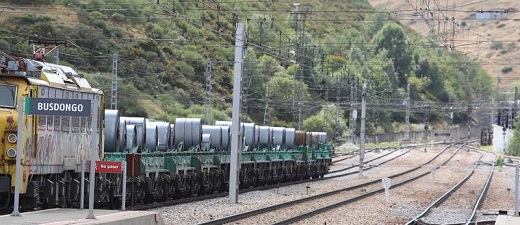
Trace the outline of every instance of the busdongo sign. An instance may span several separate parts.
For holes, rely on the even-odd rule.
[[[66,99],[44,98],[26,98],[26,107],[25,113],[31,115],[50,115],[73,116],[90,116],[91,110],[91,101],[82,99]]]

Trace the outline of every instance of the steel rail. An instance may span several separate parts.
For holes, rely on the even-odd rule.
[[[283,203],[254,210],[243,213],[237,214],[222,218],[200,223],[200,225],[206,225],[223,224],[228,223],[253,216],[259,214],[276,210],[282,208],[288,207],[293,205],[336,194],[344,191],[348,191],[360,188],[366,186],[375,184],[380,182],[380,179],[376,179],[365,183],[352,186],[316,195]],[[357,197],[338,203],[321,208],[296,217],[291,218],[285,221],[280,222],[279,224],[285,224],[299,221],[299,220],[318,214],[322,212],[339,206],[345,204],[356,201],[380,192],[385,190],[383,189],[385,188],[370,192]],[[453,145],[449,145],[437,154],[432,158],[426,162],[416,167],[400,173],[394,174],[388,178],[394,178],[414,171],[430,163],[437,158]],[[460,148],[460,146],[447,161],[442,164],[443,165],[449,161],[457,153]],[[420,177],[424,176],[430,173],[430,171],[419,176]],[[398,183],[396,186],[400,186]]]
[[[472,212],[470,216],[466,222],[466,225],[467,225],[473,222],[474,221],[477,209],[480,207],[484,200],[491,183],[492,178],[494,174],[494,161],[492,164],[492,167],[487,179],[484,187],[479,197],[474,205]]]
[[[461,180],[449,190],[440,197],[434,201],[428,206],[426,207],[424,211],[420,213],[415,217],[406,223],[406,225],[425,224],[429,224],[425,222],[422,219],[426,217],[433,208],[438,206],[441,204],[460,188],[474,173],[479,164],[479,162],[482,158],[483,156],[481,152],[478,160],[476,161],[474,166],[472,170]],[[477,200],[476,204],[480,203]],[[476,205],[474,208],[477,207]]]
[[[386,190],[383,188],[379,188],[379,189],[356,197],[339,202],[331,205],[320,208],[311,212],[305,213],[273,224],[275,225],[282,225],[294,223],[321,213],[353,202],[372,196],[376,194],[384,192]],[[417,176],[401,182],[395,184],[390,187],[392,189],[406,184],[416,180],[431,173],[429,171],[424,173]],[[434,168],[438,168],[444,165],[452,159],[459,151],[462,146],[461,146],[444,162],[440,165]],[[438,156],[439,156],[441,152],[426,163],[423,164],[411,170],[416,170],[420,168],[434,160]],[[397,173],[396,175],[391,176],[388,178],[393,178],[397,177]],[[449,148],[445,148],[443,152]],[[378,179],[377,182],[381,182]]]
[[[376,157],[372,159],[366,161],[365,163],[368,163],[384,157],[389,155],[395,152],[400,149],[396,149],[387,153]],[[354,165],[352,166],[340,169],[330,171],[326,174],[331,174],[340,172],[351,169],[357,167],[358,167],[358,165]],[[349,157],[352,158],[354,157]]]

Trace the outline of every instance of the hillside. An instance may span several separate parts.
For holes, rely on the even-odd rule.
[[[410,88],[412,123],[423,123],[425,119],[442,124],[447,122],[447,104],[466,105],[473,101],[487,101],[492,93],[492,80],[480,67],[464,55],[438,48],[438,44],[407,29],[384,13],[375,10],[365,1],[331,0],[327,1],[311,0],[301,3],[286,0],[268,1],[172,1],[120,0],[109,1],[93,0],[77,1],[55,0],[11,0],[0,3],[0,49],[11,55],[31,57],[33,47],[26,42],[35,38],[46,40],[58,39],[65,40],[67,44],[46,58],[47,62],[69,65],[86,75],[94,86],[105,91],[107,105],[110,100],[113,57],[117,53],[118,77],[118,108],[125,116],[144,116],[172,122],[177,118],[192,117],[205,118],[204,122],[210,124],[216,120],[230,119],[234,65],[234,36],[237,22],[245,23],[247,34],[247,53],[244,60],[242,112],[244,121],[273,126],[296,127],[311,130],[325,130],[333,137],[359,132],[348,118],[361,100],[363,83],[367,83],[368,121],[368,132],[391,132],[401,129],[405,108],[402,101],[407,97],[407,84]],[[457,107],[453,123],[460,124],[467,122],[466,107]],[[211,102],[211,111],[204,107]],[[516,72],[515,66],[509,74]]]
[[[473,1],[452,0],[444,1],[413,1],[401,0],[397,1],[385,0],[369,0],[371,5],[387,9],[392,15],[396,19],[402,24],[414,30],[423,36],[427,36],[432,29],[427,24],[421,15],[428,19],[426,11],[430,12],[438,22],[434,29],[449,42],[454,37],[455,50],[464,53],[474,61],[480,64],[494,80],[494,86],[501,91],[509,91],[513,82],[520,81],[520,50],[519,45],[520,37],[520,1],[512,0],[495,0]],[[478,10],[488,11],[499,10],[508,10],[508,13],[499,13],[495,15],[504,19],[496,20],[476,20],[476,14]],[[455,17],[455,31],[453,34],[453,22],[446,23],[441,19],[446,15],[450,18]],[[429,7],[423,2],[430,2],[429,10],[424,10]]]

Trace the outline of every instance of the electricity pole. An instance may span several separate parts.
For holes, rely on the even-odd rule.
[[[205,114],[205,119],[207,124],[210,124],[211,122],[211,112],[212,102],[211,104],[212,98],[212,87],[211,83],[212,75],[212,64],[211,59],[208,58],[207,60],[206,73],[206,95]]]
[[[112,80],[111,99],[111,109],[116,110],[117,108],[117,91],[118,87],[117,80],[117,68],[118,54],[116,53],[114,54],[113,55],[112,74]]]
[[[359,172],[359,176],[363,178],[363,166],[364,160],[365,140],[365,126],[366,106],[366,83],[363,83],[362,91],[361,110],[361,117],[360,138],[360,151]]]
[[[240,136],[240,120],[241,98],[241,93],[242,89],[241,85],[242,81],[243,60],[245,48],[245,42],[246,38],[244,28],[244,24],[238,23],[235,37],[235,53],[234,76],[233,99],[231,138],[230,172],[229,187],[229,195],[230,203],[234,204],[238,203],[238,188],[239,190],[238,182],[240,167],[240,155],[241,151]]]
[[[406,106],[406,116],[405,121],[406,119],[405,134],[405,139],[408,140],[410,139],[410,122],[409,118],[410,114],[410,84],[408,84],[407,87],[407,97],[405,102]]]

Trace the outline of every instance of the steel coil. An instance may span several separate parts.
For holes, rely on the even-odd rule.
[[[202,134],[201,150],[205,151],[209,151],[211,148],[211,134],[205,133]]]
[[[105,134],[104,147],[105,145],[104,151],[109,152],[115,152],[119,151],[120,146],[119,131],[119,122],[120,124],[119,118],[120,120],[119,111],[117,110],[105,110],[104,125],[104,136]]]
[[[245,145],[250,147],[250,151],[251,150],[255,147],[255,136],[256,138],[255,131],[255,124],[253,123],[243,123],[242,126],[242,132],[244,136],[245,141]]]
[[[293,149],[295,145],[295,128],[286,128],[285,131],[285,144],[286,148],[291,149]]]
[[[215,149],[220,150],[223,148],[222,145],[222,128],[221,126],[211,125],[202,125],[203,135],[205,134],[209,134],[211,135],[210,146],[209,148],[211,149]]]
[[[156,121],[155,123],[157,127],[158,137],[157,151],[165,151],[169,149],[170,143],[171,134],[170,133],[170,123],[162,121]]]
[[[306,133],[308,132],[301,130],[297,130],[295,133],[295,145],[298,146],[302,146],[306,145]]]
[[[139,147],[144,147],[146,144],[146,119],[143,117],[121,117],[120,119],[126,121],[127,125],[135,125],[137,134],[136,138],[137,142],[136,142]]]
[[[184,118],[177,118],[175,122],[174,131],[175,129],[174,139],[175,137],[175,146],[179,146],[179,144],[183,143],[183,149],[178,149],[181,151],[185,150],[186,143],[185,140],[185,130],[186,122]]]
[[[285,128],[283,127],[273,127],[271,128],[272,142],[273,146],[278,146],[282,148],[286,147],[285,146]]]
[[[125,129],[126,131],[126,141],[125,150],[127,150],[127,151],[137,146],[137,133],[136,126],[134,125],[126,125]]]
[[[270,128],[269,126],[259,126],[259,131],[258,133],[259,137],[258,148],[261,149],[270,149],[272,144],[272,138]]]
[[[147,120],[146,123],[146,132],[145,136],[146,140],[145,148],[149,150],[147,151],[153,152],[157,151],[158,145],[158,134],[157,123]]]

